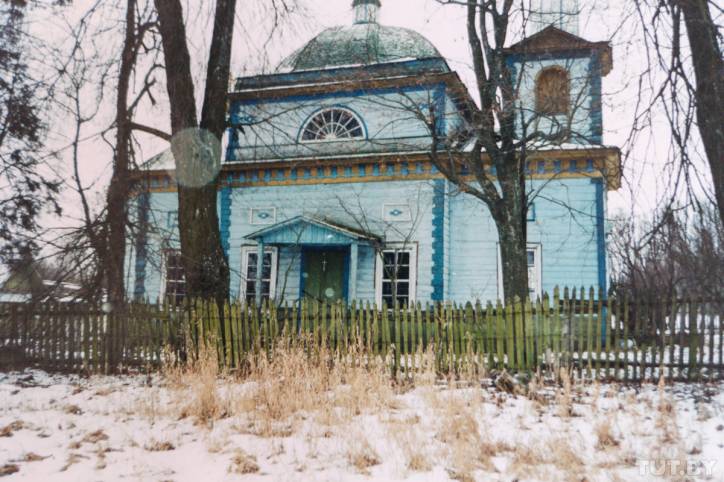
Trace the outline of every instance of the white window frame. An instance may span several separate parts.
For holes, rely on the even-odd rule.
[[[304,123],[298,135],[298,142],[303,144],[314,143],[344,142],[355,141],[360,141],[367,140],[368,135],[365,123],[357,113],[346,107],[333,105],[318,110],[311,114]],[[362,135],[360,137],[325,139],[304,139],[304,134],[311,122],[321,114],[334,110],[344,111],[350,115],[356,120],[362,131]]]
[[[242,302],[246,300],[246,289],[248,266],[248,262],[249,254],[252,253],[256,254],[258,250],[256,245],[241,246],[241,269],[240,298]],[[278,248],[274,247],[265,247],[264,250],[265,254],[270,252],[272,256],[271,262],[270,285],[270,291],[269,296],[271,300],[275,299],[276,293],[277,276],[278,254]]]
[[[382,287],[384,264],[383,257],[383,253],[395,251],[410,252],[410,258],[409,292],[408,296],[410,304],[415,303],[417,291],[418,246],[416,242],[408,243],[401,243],[387,243],[384,248],[376,253],[375,274],[375,301],[378,307],[382,307]]]
[[[166,299],[166,293],[168,281],[167,279],[168,257],[168,253],[172,251],[176,252],[180,254],[181,252],[180,248],[166,248],[162,250],[162,258],[160,283],[159,298],[163,303]],[[184,278],[184,283],[186,283],[185,276]]]
[[[527,243],[526,248],[526,266],[527,264],[527,251],[534,251],[536,260],[535,269],[535,279],[533,280],[535,284],[536,297],[542,297],[542,243]],[[502,263],[500,244],[498,244],[497,247],[498,261],[497,265],[498,291],[498,297],[501,301],[505,301],[503,282]],[[529,286],[530,288],[531,281],[529,276]]]

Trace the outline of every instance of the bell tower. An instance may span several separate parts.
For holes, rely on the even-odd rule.
[[[578,0],[531,0],[531,6],[528,21],[528,34],[532,35],[552,25],[559,29],[578,36],[579,34],[579,19],[580,9]]]

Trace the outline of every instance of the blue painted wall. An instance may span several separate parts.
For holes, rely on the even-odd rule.
[[[429,180],[231,188],[221,211],[228,208],[228,227],[227,245],[231,270],[231,294],[239,297],[241,284],[242,246],[255,246],[246,236],[271,224],[301,215],[331,219],[350,227],[375,233],[387,242],[412,242],[417,244],[417,300],[444,300],[463,301],[498,298],[498,237],[494,223],[486,207],[477,198],[453,192],[444,180]],[[550,293],[556,285],[596,287],[605,282],[605,255],[600,255],[605,245],[605,229],[599,221],[605,209],[605,191],[602,184],[584,176],[580,178],[530,182],[529,188],[537,194],[535,219],[528,223],[528,242],[542,245],[542,288]],[[176,193],[151,193],[149,201],[149,228],[144,284],[145,295],[154,300],[163,290],[161,253],[164,247],[178,247],[177,227],[169,225],[169,218],[177,209]],[[277,296],[289,300],[298,299],[301,255],[299,248],[282,248],[279,252],[277,279]],[[359,299],[375,301],[375,250],[364,246],[359,251],[357,290]],[[385,204],[405,204],[411,208],[411,221],[385,222],[383,208]],[[264,212],[273,206],[274,215],[261,223],[251,212]],[[137,287],[132,276],[127,287],[132,291]]]
[[[418,117],[419,113],[429,114],[431,106],[438,117],[438,134],[442,135],[461,122],[456,108],[445,92],[444,84],[399,89],[369,90],[284,98],[261,101],[234,101],[231,107],[231,118],[233,124],[242,126],[244,132],[233,131],[227,153],[227,162],[244,162],[285,158],[354,155],[363,153],[420,151],[430,148],[431,136],[424,122]],[[298,142],[302,128],[311,117],[322,109],[336,106],[348,109],[356,113],[364,125],[367,139],[356,141]]]

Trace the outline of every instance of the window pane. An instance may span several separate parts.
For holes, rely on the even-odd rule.
[[[398,257],[397,261],[398,265],[409,265],[410,263],[410,253],[408,252],[398,252]]]
[[[382,292],[383,296],[392,295],[392,283],[388,282],[383,282],[382,285]]]
[[[247,279],[254,279],[256,276],[256,270],[257,254],[249,252],[247,256]]]
[[[409,280],[410,274],[410,267],[408,266],[400,266],[398,267],[397,276],[397,280]]]
[[[530,250],[528,251],[527,252],[527,262],[529,267],[535,266],[535,252],[534,250]]]
[[[383,254],[383,258],[385,266],[394,266],[395,264],[395,253],[393,252],[384,252]]]
[[[409,283],[407,282],[401,282],[397,284],[397,292],[398,298],[402,296],[406,297],[409,293]]]
[[[272,263],[272,257],[271,253],[265,253],[264,258],[264,263],[262,269],[262,278],[265,279],[270,279],[271,277]]]

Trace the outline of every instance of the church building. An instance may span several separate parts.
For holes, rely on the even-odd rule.
[[[468,89],[431,42],[418,32],[380,24],[381,0],[353,0],[354,23],[326,29],[293,53],[271,74],[238,78],[229,95],[229,130],[222,164],[218,199],[221,239],[231,270],[230,290],[234,299],[249,300],[264,298],[293,302],[305,297],[328,301],[410,302],[495,300],[503,297],[498,237],[494,221],[483,202],[459,191],[433,165],[430,154],[434,139],[447,139],[446,147],[463,151],[473,144],[464,138],[472,100]],[[612,49],[608,42],[592,42],[579,37],[569,21],[559,25],[554,20],[507,49],[509,71],[515,76],[521,113],[519,128],[552,129],[565,122],[573,133],[555,144],[531,150],[526,183],[532,195],[527,224],[530,295],[534,298],[559,286],[607,288],[607,192],[620,188],[619,149],[603,145],[602,80],[612,69]],[[139,174],[149,189],[135,199],[131,210],[145,227],[136,231],[128,246],[127,287],[130,298],[182,300],[185,294],[177,222],[178,201],[169,152],[150,160]],[[434,133],[428,128],[434,111]]]

